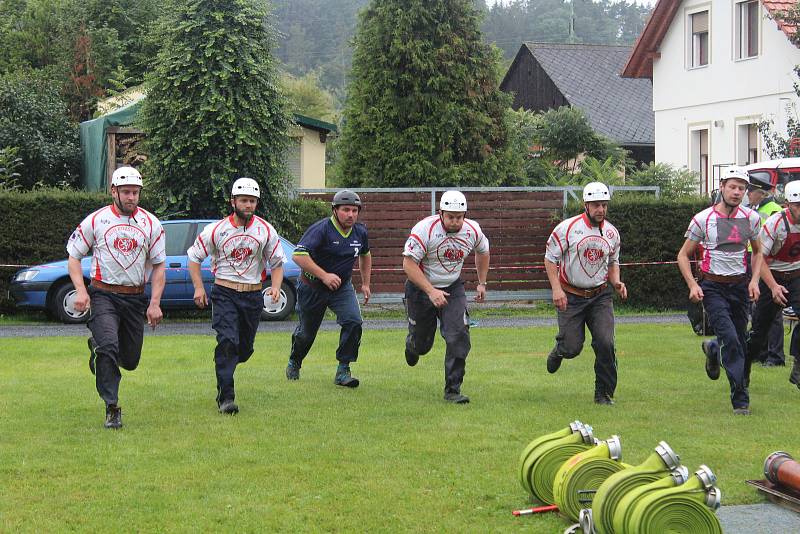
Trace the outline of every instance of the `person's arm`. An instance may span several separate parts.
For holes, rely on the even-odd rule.
[[[622,300],[627,299],[627,289],[625,284],[621,281],[620,268],[619,263],[612,263],[608,269],[608,280],[614,288]]]
[[[77,311],[82,312],[86,310],[90,307],[90,297],[86,288],[83,276],[81,261],[75,257],[69,256],[68,261],[68,272],[71,280],[76,291],[74,302],[74,306]]]
[[[329,273],[324,270],[306,253],[302,254],[294,254],[293,259],[298,266],[304,271],[312,275],[318,279],[329,289],[333,291],[337,290],[341,284],[341,280],[339,276],[333,273]]]
[[[544,263],[547,276],[551,287],[552,295],[552,301],[558,310],[565,311],[567,307],[567,297],[560,283],[559,274],[559,266],[545,258]]]
[[[748,287],[749,296],[752,301],[757,301],[760,294],[759,283],[761,268],[763,261],[763,256],[761,249],[760,242],[755,238],[750,240],[752,250],[751,257],[751,269],[752,275]]]
[[[689,289],[689,299],[693,302],[698,302],[702,300],[704,296],[702,290],[692,274],[690,256],[692,256],[697,248],[698,242],[694,241],[690,239],[686,239],[678,254],[677,259],[679,269]]]
[[[153,266],[153,270],[151,274],[151,296],[149,305],[146,312],[147,324],[155,329],[161,321],[164,316],[160,307],[160,300],[163,294],[165,283],[166,262],[162,262]]]
[[[268,292],[270,296],[273,303],[277,303],[280,299],[280,291],[283,280],[284,275],[283,270],[283,264],[276,267],[271,267],[270,272],[271,281],[270,279],[271,286]]]
[[[475,253],[475,262],[478,278],[478,284],[476,290],[477,293],[475,299],[476,302],[484,302],[487,288],[487,282],[490,260],[490,256],[488,252],[484,253]]]
[[[369,253],[359,256],[359,270],[362,283],[361,290],[364,296],[364,305],[368,304],[371,294],[370,284],[371,280],[371,275],[372,259],[371,254]]]
[[[426,293],[435,307],[440,308],[447,304],[448,293],[434,287],[424,274],[416,260],[412,257],[408,256],[403,256],[403,268],[406,275],[411,282],[421,290]]]
[[[188,269],[194,288],[194,294],[193,299],[196,306],[201,309],[205,308],[208,304],[208,298],[203,284],[201,272],[201,264],[191,260],[188,260]]]

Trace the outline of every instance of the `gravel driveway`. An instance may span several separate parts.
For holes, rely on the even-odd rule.
[[[66,325],[58,323],[46,324],[0,326],[0,338],[19,337],[87,336],[88,331],[85,325]],[[533,317],[515,316],[513,317],[488,317],[479,319],[473,327],[490,327],[513,328],[536,326],[556,326],[556,317]],[[154,331],[146,329],[146,335],[215,335],[209,321],[187,322],[166,321]],[[643,323],[686,323],[688,328],[688,320],[684,314],[666,314],[662,315],[632,316],[621,316],[616,319],[618,324]],[[364,330],[406,329],[406,321],[401,319],[369,319],[364,322]],[[297,324],[295,320],[274,322],[260,322],[259,332],[292,332]],[[332,320],[325,320],[320,330],[336,330],[339,326]]]

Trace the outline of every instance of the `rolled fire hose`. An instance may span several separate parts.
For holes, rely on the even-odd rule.
[[[630,517],[636,503],[643,496],[657,490],[675,487],[685,483],[689,478],[689,474],[688,469],[684,466],[679,466],[667,476],[653,482],[633,488],[619,500],[613,518],[613,533],[620,534],[627,531],[626,525]],[[584,529],[587,534],[596,532],[593,529],[587,530],[584,524]]]
[[[777,451],[768,456],[764,465],[764,473],[767,479],[773,483],[780,486],[786,487],[800,493],[800,464],[791,457],[787,452]]]
[[[601,484],[594,496],[591,506],[594,528],[597,534],[612,534],[614,513],[619,502],[631,489],[663,478],[680,465],[680,458],[665,441],[661,441],[655,448],[654,452],[642,463],[611,475]]]
[[[722,527],[715,513],[721,503],[721,491],[713,484],[717,481],[712,471],[703,464],[688,481],[678,486],[655,490],[640,497],[634,504],[626,525],[626,530],[614,534],[661,534],[666,532],[692,534],[722,534]]]
[[[591,426],[574,421],[567,429],[538,438],[527,446],[520,458],[520,479],[523,486],[533,497],[546,504],[555,504],[553,497],[553,480],[558,469],[565,461],[575,454],[593,447],[595,443]]]
[[[630,466],[621,462],[621,444],[618,436],[613,436],[607,440],[588,450],[577,454],[565,461],[556,474],[554,479],[553,492],[556,504],[561,512],[573,521],[578,521],[581,508],[587,508],[592,499],[595,492],[609,476]]]

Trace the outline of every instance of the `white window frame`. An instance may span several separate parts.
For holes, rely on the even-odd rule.
[[[760,55],[761,47],[761,13],[760,2],[756,0],[735,1],[733,5],[734,23],[733,33],[734,37],[733,48],[733,57],[735,61],[742,61],[756,58]],[[754,34],[752,38],[755,42],[755,52],[751,55],[750,45],[751,41],[751,28],[754,28]],[[755,6],[755,20],[750,20],[749,6]]]
[[[686,65],[688,70],[700,69],[708,67],[711,63],[712,55],[712,34],[711,30],[712,22],[712,16],[711,3],[698,6],[693,6],[691,11],[686,11],[685,21],[686,35]],[[705,12],[707,15],[707,28],[704,34],[695,34],[693,26],[693,17]],[[706,63],[699,64],[700,59],[699,54],[702,41],[701,35],[705,35],[706,47]]]
[[[711,122],[690,123],[688,126],[687,168],[691,170],[699,173],[699,184],[701,194],[708,194],[714,189],[711,159],[711,145],[712,127]],[[706,151],[704,155],[702,152],[702,132],[705,132],[706,138]]]
[[[734,143],[737,165],[743,165],[755,163],[762,159],[762,149],[761,136],[758,130],[758,125],[762,118],[759,114],[749,116],[739,117],[735,118]],[[755,142],[752,143],[751,135],[755,135]]]

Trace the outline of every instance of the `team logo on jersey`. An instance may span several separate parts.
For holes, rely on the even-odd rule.
[[[608,242],[598,236],[589,236],[579,242],[577,247],[580,265],[585,274],[592,278],[596,276],[602,267],[607,265],[606,257],[609,252]]]
[[[716,225],[718,241],[717,249],[724,252],[740,252],[746,250],[746,242],[750,240],[751,233],[749,227],[749,221],[744,218],[737,218],[733,219],[727,218],[716,218]]]
[[[465,257],[470,251],[468,243],[465,240],[454,237],[447,237],[437,248],[437,257],[440,263],[445,270],[450,273],[460,270],[462,264]]]
[[[111,256],[114,260],[122,269],[127,270],[138,260],[144,247],[145,239],[145,235],[141,229],[136,226],[125,224],[121,224],[110,227],[106,232],[104,236],[106,246]]]
[[[616,235],[616,233],[613,229],[610,229],[606,230],[605,234],[608,239],[614,239]]]
[[[260,243],[255,237],[248,235],[235,234],[223,243],[221,248],[227,261],[237,275],[242,276],[249,270],[253,263],[256,256],[256,252],[260,249]]]

